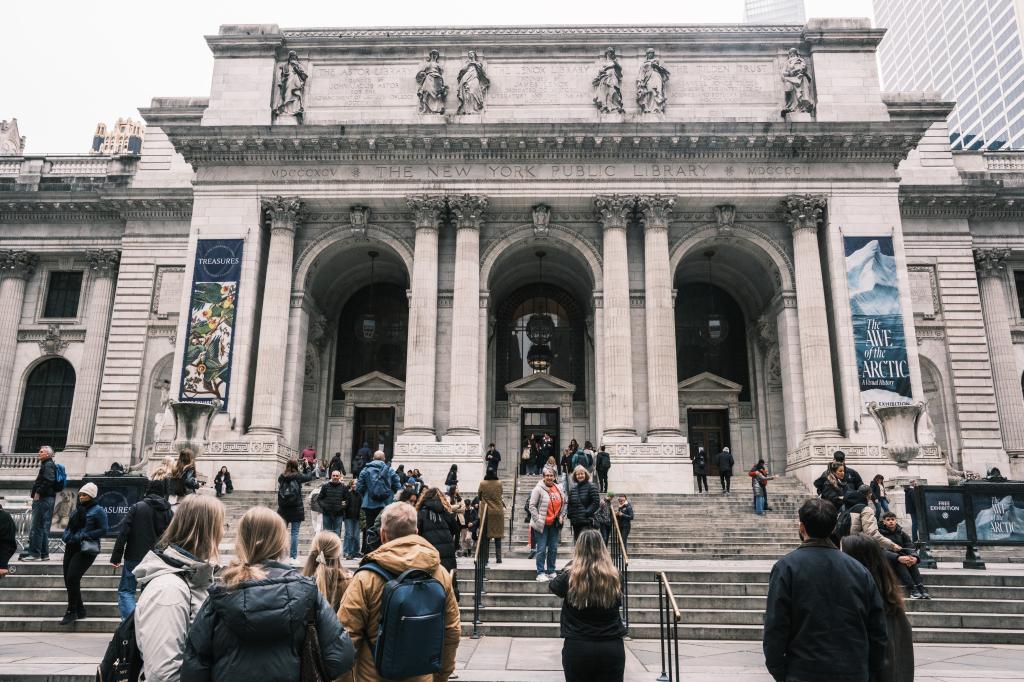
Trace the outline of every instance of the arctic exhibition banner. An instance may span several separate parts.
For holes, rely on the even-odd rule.
[[[912,394],[904,327],[900,304],[900,296],[896,262],[892,237],[844,237],[844,246],[849,294],[862,401],[864,405],[874,402],[884,405],[911,403]]]
[[[197,244],[189,311],[186,321],[186,341],[180,393],[180,400],[199,402],[221,401],[221,410],[226,409],[229,389],[238,288],[241,272],[243,239],[200,239]]]

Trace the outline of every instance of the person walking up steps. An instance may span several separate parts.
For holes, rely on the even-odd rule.
[[[290,557],[293,561],[297,561],[300,527],[305,518],[302,485],[313,479],[312,472],[305,474],[299,473],[299,464],[297,460],[293,459],[287,462],[284,472],[278,478],[277,500],[278,504],[277,512],[290,525],[291,533]]]
[[[709,492],[707,477],[707,456],[703,447],[698,447],[697,453],[691,453],[690,457],[692,461],[693,473],[696,479],[698,494]]]
[[[725,446],[722,451],[716,454],[715,459],[715,464],[719,471],[720,482],[722,491],[725,495],[731,493],[731,478],[733,474],[734,458],[728,446]]]
[[[596,453],[595,462],[595,469],[597,474],[599,489],[601,493],[608,493],[608,474],[611,466],[610,455],[607,451],[606,447],[602,444],[600,450]]]
[[[362,496],[361,507],[365,520],[365,528],[372,527],[385,506],[391,503],[395,494],[402,487],[398,475],[386,462],[386,456],[383,451],[379,450],[373,454],[373,460],[364,466],[360,472],[357,480],[356,491]],[[364,535],[363,547],[365,554],[366,540]]]
[[[142,560],[155,546],[170,524],[172,517],[172,512],[169,502],[160,494],[166,489],[162,481],[151,481],[148,486],[145,497],[131,507],[121,526],[121,530],[111,553],[110,562],[115,568],[123,568],[118,591],[118,603],[121,620],[124,621],[136,608],[137,579],[133,572]]]

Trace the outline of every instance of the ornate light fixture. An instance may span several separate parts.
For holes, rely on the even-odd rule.
[[[716,312],[715,297],[712,274],[712,259],[715,253],[712,249],[703,254],[707,260],[708,284],[708,297],[710,309],[705,321],[700,330],[701,341],[705,344],[711,346],[718,346],[728,337],[729,325],[726,318]]]
[[[365,343],[371,343],[376,340],[378,333],[378,322],[375,313],[374,291],[375,289],[375,260],[380,254],[376,251],[369,251],[371,269],[369,303],[369,307],[368,312],[362,315],[357,319],[356,336]]]
[[[527,338],[533,343],[527,355],[527,361],[530,367],[536,372],[544,372],[549,371],[553,359],[553,355],[549,344],[554,334],[555,324],[551,317],[547,312],[547,300],[544,296],[543,275],[543,259],[546,255],[544,251],[538,251],[534,254],[538,257],[540,298],[543,302],[543,312],[539,313],[535,311],[528,321],[526,327]]]

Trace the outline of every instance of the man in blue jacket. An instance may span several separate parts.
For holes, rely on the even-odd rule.
[[[386,462],[386,456],[383,451],[379,450],[373,454],[373,459],[363,467],[359,474],[356,486],[356,492],[362,495],[362,503],[361,507],[365,518],[365,528],[369,530],[385,507],[393,501],[394,494],[400,489],[401,485],[398,475]]]
[[[778,561],[772,569],[764,619],[763,648],[767,670],[777,682],[796,680],[803,682],[864,682],[879,679],[886,653],[887,637],[885,612],[882,599],[872,576],[862,564],[838,550],[828,538],[835,528],[838,512],[831,503],[820,499],[808,499],[799,510],[801,546]]]

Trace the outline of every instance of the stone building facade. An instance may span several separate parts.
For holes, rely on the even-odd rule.
[[[762,459],[809,482],[840,447],[863,471],[937,481],[994,466],[1020,474],[1024,443],[1024,321],[1014,277],[1024,266],[1020,192],[1024,155],[950,152],[944,126],[951,104],[926,93],[880,93],[874,51],[884,32],[855,20],[814,20],[803,26],[742,26],[283,30],[274,25],[228,25],[207,39],[216,60],[209,98],[157,98],[141,112],[148,126],[142,156],[0,159],[0,439],[5,473],[23,471],[41,440],[57,442],[72,473],[104,471],[113,460],[142,466],[174,449],[173,401],[218,401],[200,470],[227,464],[239,488],[270,488],[283,461],[307,445],[348,456],[365,440],[439,481],[451,463],[461,464],[463,487],[474,487],[484,446],[496,442],[509,475],[530,432],[608,445],[619,490],[670,492],[692,491],[689,454],[698,446],[731,448],[743,469]]]

